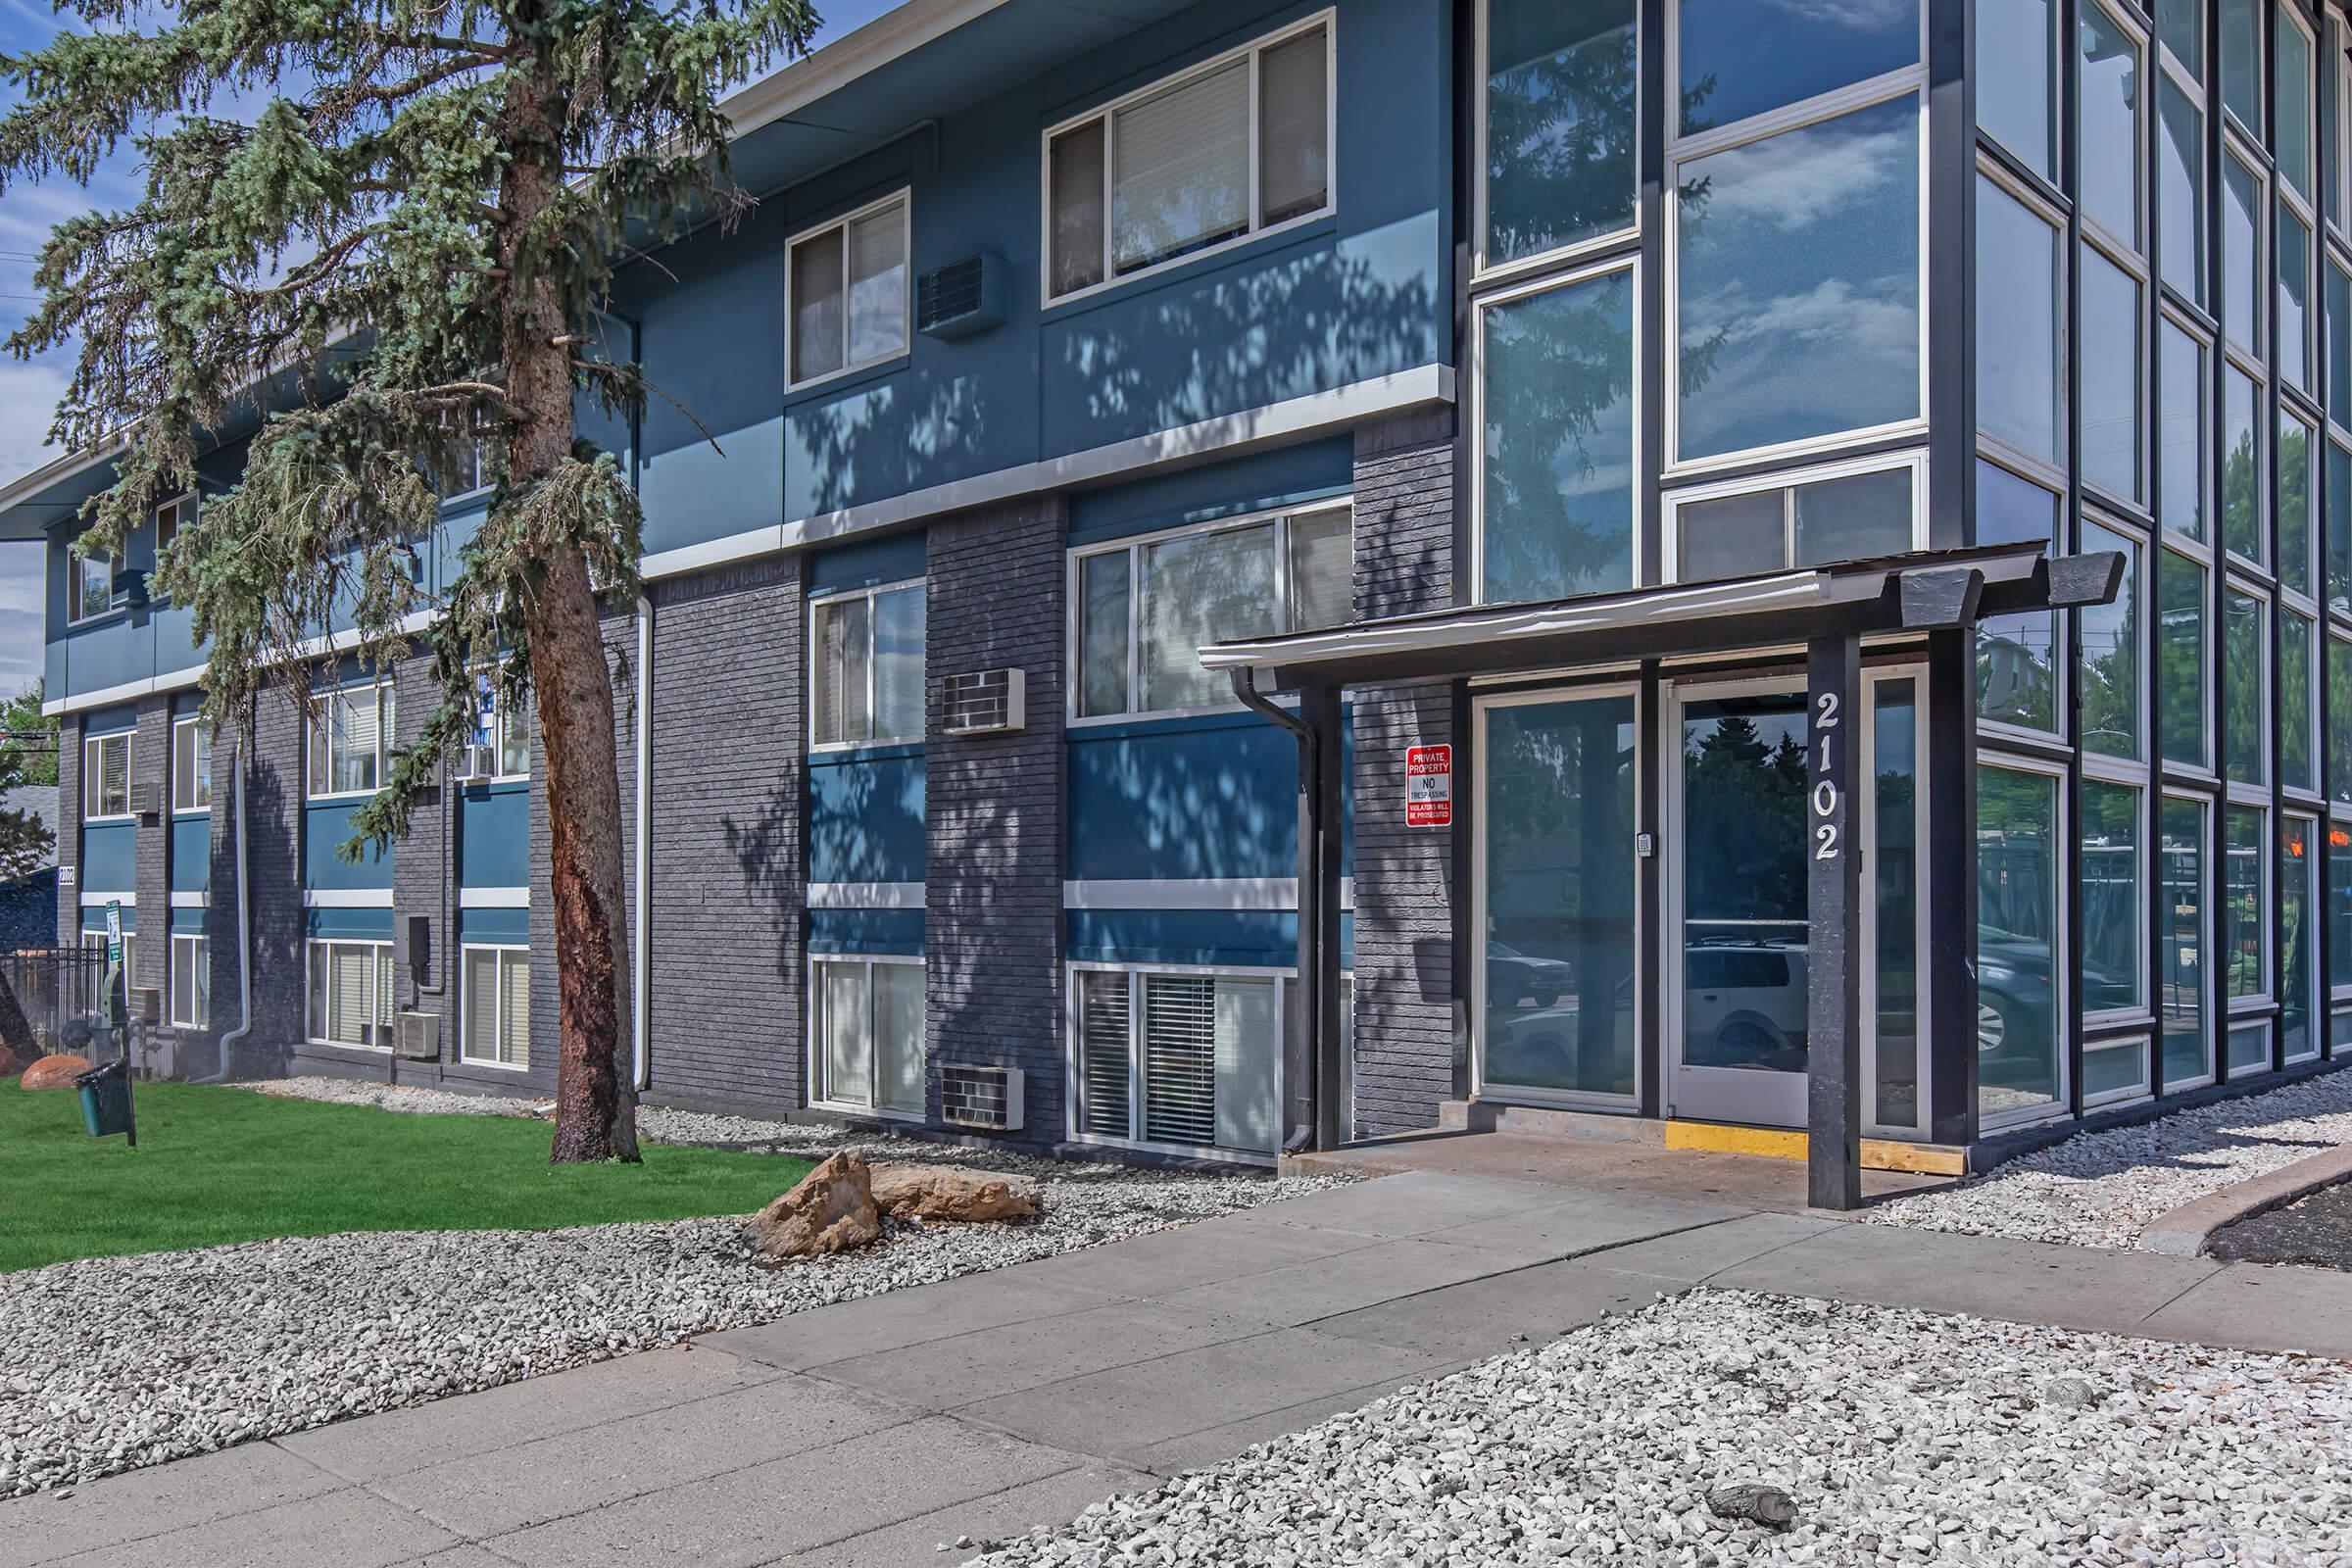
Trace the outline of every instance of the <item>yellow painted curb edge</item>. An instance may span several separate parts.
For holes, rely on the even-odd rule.
[[[1799,1131],[1670,1119],[1664,1128],[1666,1149],[1735,1153],[1801,1161],[1807,1157],[1808,1136]],[[1861,1163],[1865,1168],[1955,1177],[1965,1174],[1966,1164],[1964,1152],[1940,1146],[1922,1146],[1887,1140],[1864,1139],[1861,1144]]]

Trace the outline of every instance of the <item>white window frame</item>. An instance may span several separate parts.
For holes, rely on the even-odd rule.
[[[2308,657],[2301,729],[2306,740],[2312,779],[2310,784],[2296,784],[2286,779],[2285,743],[2287,732],[2283,726],[2296,720],[2284,709],[2284,691],[2277,693],[2274,721],[2281,726],[2276,738],[2280,795],[2287,804],[2319,808],[2326,796],[2326,760],[2324,735],[2327,637],[2327,621],[2315,609],[2282,591],[2280,601],[2273,607],[2271,634],[2278,673],[2283,673],[2288,616],[2304,622]]]
[[[1819,569],[1794,565],[1794,490],[1813,483],[1882,472],[1907,472],[1911,487],[1911,526],[1908,550],[1919,551],[1929,547],[1926,507],[1929,454],[1925,448],[1889,454],[1883,453],[1838,462],[1679,488],[1662,494],[1660,501],[1663,517],[1660,564],[1663,582],[1669,586],[1682,581],[1679,559],[1682,510],[1690,504],[1783,491],[1784,559],[1775,571]]]
[[[2085,239],[2096,236],[2097,247],[2114,259],[2124,256],[2145,258],[2153,255],[2152,172],[2148,156],[2149,132],[2155,117],[2148,69],[2152,40],[2149,29],[2130,13],[2103,0],[2081,0],[2085,9],[2095,10],[2106,24],[2133,41],[2132,74],[2137,90],[2132,109],[2133,186],[2138,241],[2118,233],[2083,210],[2082,224]],[[2065,68],[2076,74],[2078,96],[2083,65],[2079,37],[2065,52]],[[2144,288],[2148,287],[2153,264],[2143,258],[2133,265]],[[2060,7],[2052,5],[2054,20]]]
[[[2217,771],[2226,783],[2226,792],[2236,804],[2271,806],[2272,786],[2277,782],[2273,757],[2277,741],[2274,706],[2276,693],[2277,620],[2275,605],[2268,590],[2234,573],[2224,576],[2218,616],[2214,620],[2211,655],[2215,667],[2224,663],[2229,639],[2230,602],[2233,596],[2251,601],[2258,609],[2261,620],[2255,675],[2260,683],[2260,694],[2254,710],[2258,722],[2257,754],[2261,772],[2250,779],[2235,776],[2226,729],[2229,706],[2226,696],[2219,699],[2214,739]]]
[[[2051,1102],[1988,1114],[1984,1111],[1980,1088],[1977,1110],[1981,1135],[2069,1119],[2074,1089],[2069,1035],[2076,1003],[2074,973],[2060,956],[2070,952],[2075,901],[2066,868],[2070,851],[2079,841],[2079,830],[2069,806],[2065,764],[2052,759],[2011,751],[1980,751],[1972,760],[1969,787],[1975,789],[1977,768],[1993,767],[2039,776],[2052,782],[2054,808],[2052,880],[2052,932],[2050,967],[2052,1043],[2055,1062],[2054,1097]],[[1972,976],[1976,965],[1976,946],[1973,938],[1969,957]]]
[[[366,799],[384,786],[393,750],[392,737],[395,715],[394,688],[389,679],[342,686],[317,694],[319,710],[306,727],[305,763],[306,801]],[[337,791],[322,787],[333,775],[331,704],[346,700],[357,702],[362,694],[372,694],[377,707],[375,790]],[[326,781],[318,776],[321,762],[325,767]]]
[[[1291,519],[1340,511],[1348,513],[1351,541],[1353,520],[1352,495],[1328,498],[1152,531],[1071,549],[1065,562],[1067,610],[1065,631],[1070,676],[1065,682],[1066,724],[1088,726],[1208,713],[1249,710],[1237,702],[1217,702],[1198,707],[1140,710],[1131,706],[1139,699],[1142,670],[1142,558],[1148,548],[1179,538],[1273,523],[1275,540],[1275,636],[1291,630],[1293,592]],[[1087,560],[1117,553],[1127,553],[1127,635],[1126,709],[1116,713],[1080,715],[1083,677],[1083,564]]]
[[[2074,740],[2081,759],[2082,784],[2132,789],[2137,797],[2133,865],[2136,939],[2132,953],[2138,1003],[2125,1008],[2083,1009],[2084,1027],[2094,1031],[2135,1026],[2141,1034],[2141,1082],[2131,1091],[2117,1091],[2097,1097],[2097,1103],[2110,1104],[2149,1095],[2154,1073],[2153,1024],[2156,1012],[2156,975],[2150,954],[2156,934],[2150,928],[2160,793],[2155,782],[2158,750],[2155,673],[2150,661],[2148,631],[2157,546],[2143,526],[2111,510],[2084,506],[2077,529],[2097,527],[2129,543],[2137,554],[2129,581],[2129,618],[2139,639],[2132,651],[2138,751],[2130,757],[2092,750],[2083,744],[2079,712]],[[2074,841],[2075,886],[2070,891],[2081,919],[2084,826],[2078,819]],[[2080,614],[2075,623],[2075,646],[2082,652]],[[2124,1042],[2108,1041],[2085,1045],[2086,1051]],[[2082,992],[2080,972],[2073,977],[2076,992]]]
[[[97,552],[77,554],[68,551],[67,620],[70,625],[96,621],[120,610],[114,591],[115,558],[110,554]],[[103,609],[86,609],[83,600],[88,583],[87,573],[102,572],[107,586],[107,603]]]
[[[497,954],[497,985],[502,989],[494,1011],[500,1040],[493,1044],[494,1053],[505,1046],[506,1013],[503,993],[507,969],[518,963],[523,970],[527,988],[530,948],[527,943],[495,943],[468,941],[459,944],[459,988],[460,1060],[466,1065],[494,1070],[520,1073],[529,1071],[529,1040],[523,1040],[521,1060],[501,1060],[497,1054],[477,1055],[471,1028],[470,984],[466,956],[477,952]]]
[[[2054,368],[2060,449],[2055,459],[2027,451],[1982,427],[1983,399],[1970,410],[1976,452],[2059,494],[2062,503],[2071,491],[2066,466],[2076,445],[2074,410],[2079,400],[2073,358],[2075,335],[2072,314],[2065,306],[2070,259],[2066,250],[2066,218],[2037,191],[1991,157],[1979,154],[1970,187],[1970,201],[1976,202],[1981,182],[1988,183],[2051,231],[2051,255],[2062,272],[2057,281],[2058,317],[2051,341]],[[1973,339],[1968,352],[1975,354]]]
[[[1227,50],[1045,128],[1040,137],[1040,298],[1048,309],[1090,297],[1324,220],[1337,212],[1339,181],[1337,10],[1326,8],[1286,26]],[[1115,115],[1123,108],[1181,88],[1245,57],[1250,61],[1248,229],[1230,238],[1119,274],[1112,268],[1112,200],[1116,167]],[[1262,222],[1259,196],[1262,105],[1260,56],[1268,50],[1319,26],[1325,29],[1326,60],[1325,90],[1326,199],[1322,207],[1269,224]],[[1099,282],[1056,294],[1054,288],[1054,220],[1052,150],[1056,137],[1101,121],[1103,154],[1103,276]]]
[[[2269,340],[2278,283],[2274,237],[2270,229],[2276,191],[2268,161],[2230,130],[2225,133],[2220,161],[2212,186],[2215,252],[2219,264],[2213,283],[2211,309],[2217,326],[2216,343],[2226,360],[2236,363],[2256,384],[2259,395],[2268,389]],[[2230,335],[2227,307],[2231,281],[2228,272],[2226,225],[2231,205],[2228,170],[2232,162],[2254,178],[2253,321],[2248,326],[2255,343],[2242,345]],[[2227,457],[2217,453],[2217,466]],[[2226,123],[2235,124],[2224,111]]]
[[[1630,365],[1635,368],[1629,391],[1635,465],[1641,466],[1645,407],[1643,399],[1644,303],[1639,257],[1626,256],[1519,283],[1471,300],[1473,318],[1468,347],[1470,362],[1470,469],[1469,473],[1471,604],[1486,604],[1485,489],[1487,416],[1487,313],[1492,307],[1508,305],[1624,272],[1633,291]],[[1637,483],[1630,525],[1630,589],[1653,586],[1643,580],[1643,534],[1646,524]],[[1514,275],[1523,270],[1514,265],[1505,275]],[[1537,258],[1548,264],[1558,258]]]
[[[808,660],[808,751],[810,755],[847,753],[886,746],[924,744],[927,740],[929,669],[928,643],[928,577],[918,576],[863,587],[811,595],[807,606]],[[912,735],[874,736],[877,661],[873,655],[876,618],[874,602],[882,597],[911,590],[923,591],[925,604],[923,648],[925,710],[922,728]],[[865,702],[868,735],[854,739],[820,740],[817,733],[819,707],[814,697],[823,678],[824,646],[816,628],[819,609],[858,600],[867,601],[866,624]]]
[[[158,504],[152,515],[155,545],[158,557],[179,530],[194,521],[199,508],[199,493],[192,490]]]
[[[2213,236],[2214,188],[2207,137],[2212,123],[2213,96],[2159,36],[2154,42],[2153,53],[2162,78],[2191,104],[2197,117],[2196,168],[2193,172],[2198,205],[2196,219],[2201,240],[2196,250],[2194,287],[2182,296],[2205,311],[2214,308],[2211,259],[2205,243]],[[2156,136],[2161,164],[2163,144],[2161,83],[2157,86],[2146,114],[2157,123]],[[2159,258],[2156,270],[2162,277],[2161,236],[2151,232],[2150,251]],[[2151,165],[2148,176],[2153,191],[2157,165]]]
[[[2220,850],[2220,803],[2213,794],[2197,789],[2165,788],[2155,797],[2155,825],[2151,837],[2151,856],[2163,855],[2163,809],[2165,803],[2178,802],[2195,808],[2200,824],[2198,878],[2198,927],[2193,938],[2199,958],[2196,979],[2201,1065],[2197,1073],[2180,1079],[2163,1079],[2164,1021],[2168,1015],[2155,995],[2150,998],[2158,1012],[2150,1074],[2158,1079],[2160,1094],[2170,1095],[2214,1082],[2216,1061],[2215,1041],[2226,1023],[2217,1028],[2217,1019],[2226,1009],[2227,999],[2212,959],[2223,928],[2214,889]],[[2162,860],[2151,861],[2160,883],[2157,904],[2161,906]],[[2160,952],[2170,922],[2155,934]]]
[[[168,987],[169,1022],[172,1028],[201,1030],[209,1028],[210,956],[208,936],[200,933],[172,932],[170,936],[170,971]],[[184,971],[202,977],[205,996],[204,1016],[182,1016],[179,1009],[180,992],[179,981]],[[191,983],[190,998],[194,999],[197,989]]]
[[[2085,1002],[2083,1017],[2085,1029],[2104,1030],[2127,1026],[2146,1027],[2154,1013],[2154,981],[2148,952],[2150,945],[2145,927],[2150,901],[2153,849],[2150,841],[2155,812],[2152,798],[2155,792],[2143,766],[2093,766],[2093,754],[2083,753],[2083,784],[2132,791],[2137,799],[2132,869],[2138,940],[2133,944],[2133,975],[2140,1000],[2132,1006],[2091,1010]],[[2063,890],[2074,898],[2080,918],[2082,876],[2081,866],[2082,836],[2079,825],[2074,847],[2077,868],[2073,887]],[[2101,758],[2096,760],[2113,764],[2118,760]]]
[[[1087,1132],[1081,1129],[1082,1011],[1080,975],[1087,972],[1114,972],[1129,975],[1129,1124],[1132,1134],[1145,1102],[1142,1055],[1137,1047],[1146,979],[1154,975],[1273,981],[1273,1014],[1278,1032],[1291,1028],[1291,989],[1298,976],[1295,967],[1070,960],[1065,962],[1063,1045],[1065,1135],[1069,1142],[1096,1147],[1170,1153],[1211,1160],[1271,1166],[1278,1162],[1276,1154]],[[1287,1103],[1286,1042],[1278,1035],[1273,1047],[1274,1102],[1278,1110]]]
[[[2275,1013],[2261,1012],[2246,1016],[2232,1015],[2227,1020],[2222,1039],[2222,1062],[2224,1081],[2230,1082],[2256,1077],[2274,1070],[2273,1061],[2277,1054],[2277,1019]],[[2231,1061],[2233,1036],[2245,1031],[2258,1031],[2263,1037],[2266,1048],[2261,1060],[2255,1064],[2239,1066]]]
[[[2280,839],[2292,824],[2300,824],[2307,836],[2304,858],[2305,937],[2309,958],[2304,1001],[2308,1017],[2307,1049],[2303,1054],[2285,1056],[2284,1012],[2287,1003],[2284,961],[2278,964],[2279,1023],[2277,1039],[2280,1065],[2291,1065],[2318,1057],[2323,1052],[2328,1010],[2328,956],[2322,937],[2325,915],[2326,884],[2327,819],[2323,811],[2288,809],[2278,815]],[[2275,850],[2277,884],[2273,891],[2273,907],[2283,905],[2286,882],[2286,859],[2282,842]],[[2278,935],[2283,951],[2284,929]]]
[[[496,770],[488,781],[495,783],[528,780],[531,776],[528,714],[511,707],[495,669],[486,666],[476,669],[476,697],[480,723],[473,733],[486,735],[496,762]],[[518,732],[514,737],[523,760],[521,771],[510,771],[505,766],[506,739],[503,727],[510,723],[517,724]]]
[[[1933,233],[1930,172],[1936,163],[1929,109],[1928,18],[1933,8],[1922,3],[1920,54],[1914,65],[1690,136],[1679,136],[1679,116],[1668,116],[1661,266],[1664,273],[1661,335],[1669,365],[1680,352],[1680,201],[1672,194],[1681,188],[1684,166],[1707,156],[1834,120],[1843,115],[1909,97],[1916,117],[1919,155],[1916,160],[1918,368],[1917,414],[1909,418],[1691,459],[1679,456],[1681,391],[1670,383],[1662,412],[1662,453],[1666,477],[1716,472],[1785,458],[1832,454],[1859,446],[1927,433],[1931,408],[1931,322],[1934,313],[1929,285]],[[1679,7],[1668,4],[1666,82],[1679,82]]]
[[[885,1121],[921,1122],[927,1118],[928,1110],[908,1111],[886,1107],[881,1103],[879,1041],[869,1032],[877,1011],[874,1001],[875,969],[888,966],[923,968],[925,960],[921,955],[842,953],[811,953],[808,961],[808,1014],[805,1067],[809,1108]],[[823,1058],[826,1013],[824,972],[827,965],[844,965],[863,969],[867,1003],[868,1102],[862,1104],[831,1098]],[[927,1077],[930,1053],[926,1018],[922,1050]]]
[[[84,1004],[94,1011],[103,1000],[105,952],[108,945],[108,936],[104,930],[85,929],[80,932],[80,946],[82,950],[96,953],[97,972],[91,976],[91,982],[100,988],[100,995],[92,998]],[[134,961],[134,931],[126,929],[122,933],[122,967],[125,992],[136,985]]]
[[[327,1020],[313,1013],[314,1005],[323,1005],[326,999],[312,988],[312,964],[318,950],[351,947],[371,949],[368,1021],[385,1026],[393,1021],[395,999],[390,995],[388,970],[393,952],[393,943],[383,939],[333,937],[305,937],[305,1039],[308,1044],[334,1049],[388,1054],[390,1048],[331,1039],[322,1031]]]
[[[2130,1049],[2137,1052],[2140,1070],[2136,1082],[2130,1086],[2085,1095],[2083,1101],[2084,1111],[2145,1101],[2153,1097],[2155,1047],[2154,1037],[2144,1031],[2136,1033],[2087,1040],[2082,1047],[2085,1060],[2093,1054]]]
[[[131,798],[135,785],[135,731],[123,729],[84,737],[82,757],[82,820],[85,824],[131,820],[134,814],[131,808]],[[122,749],[123,797],[120,810],[104,810],[100,792],[103,788],[102,753],[119,742]]]
[[[209,811],[211,804],[211,779],[210,774],[211,731],[198,713],[173,719],[172,760],[172,810],[174,815]],[[182,761],[182,734],[189,736],[186,760]]]
[[[2274,122],[2268,128],[2275,143],[2278,118],[2277,73],[2279,65],[2276,29],[2281,22],[2294,27],[2302,36],[2315,78],[2306,80],[2305,105],[2309,120],[2307,174],[2308,191],[2298,193],[2278,161],[2276,145],[2271,147],[2274,168],[2278,170],[2278,189],[2301,209],[2312,229],[2311,253],[2316,260],[2319,250],[2320,223],[2312,208],[2321,200],[2325,172],[2322,159],[2326,84],[2316,79],[2323,57],[2320,34],[2293,0],[2278,0],[2270,9],[2270,35],[2264,39],[2265,114]]]
[[[2258,992],[2242,996],[2229,995],[2227,969],[2216,977],[2215,988],[2223,1015],[2221,1065],[2227,1067],[2227,1033],[2248,1014],[2269,1014],[2276,1011],[2278,968],[2276,906],[2277,839],[2282,817],[2267,791],[2239,785],[2222,799],[2216,813],[2214,847],[2223,894],[2217,907],[2216,947],[2226,957],[2234,956],[2228,906],[2230,840],[2229,823],[2232,812],[2254,811],[2261,821],[2257,844],[2259,877],[2258,898],[2261,963]]]
[[[1629,189],[1629,220],[1625,225],[1567,244],[1496,265],[1489,260],[1489,89],[1492,75],[1490,52],[1492,0],[1474,0],[1473,209],[1470,242],[1473,286],[1506,281],[1621,247],[1641,231],[1641,153],[1648,134],[1645,118],[1647,99],[1641,5],[1635,6],[1635,176]],[[1637,300],[1636,324],[1639,332],[1640,313]],[[1638,352],[1632,364],[1641,365]]]
[[[795,393],[910,356],[912,348],[915,273],[911,244],[911,187],[903,186],[869,203],[795,233],[785,243],[785,301],[787,392]],[[903,264],[906,275],[901,342],[892,352],[857,361],[849,359],[848,301],[849,229],[852,224],[884,212],[895,205],[899,211]],[[795,351],[794,291],[795,259],[801,246],[835,229],[842,231],[843,278],[843,366],[800,379],[790,379]]]

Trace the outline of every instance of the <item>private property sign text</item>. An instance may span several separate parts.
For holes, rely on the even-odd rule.
[[[1406,824],[1413,827],[1450,827],[1451,815],[1451,749],[1449,745],[1408,747],[1406,760]]]

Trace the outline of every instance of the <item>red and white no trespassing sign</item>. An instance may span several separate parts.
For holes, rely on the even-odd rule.
[[[1406,758],[1406,825],[1414,827],[1449,827],[1451,820],[1451,749],[1449,745],[1409,747]]]

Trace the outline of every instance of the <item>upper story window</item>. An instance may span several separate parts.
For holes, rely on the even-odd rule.
[[[1809,0],[1679,0],[1675,16],[1680,104],[1679,134],[1690,136],[1783,109],[1818,95],[1908,70],[1922,59],[1923,27],[1921,0],[1877,0],[1865,5],[1822,5]]]
[[[383,780],[393,727],[394,698],[390,684],[342,689],[319,696],[319,713],[312,728],[309,750],[308,798],[314,799],[350,794],[373,793]]]
[[[530,770],[527,714],[523,705],[505,694],[492,671],[482,670],[476,673],[476,721],[470,744],[488,752],[493,777],[498,779],[528,778]]]
[[[1221,707],[1232,700],[1227,680],[1200,668],[1198,650],[1215,642],[1344,624],[1352,610],[1351,512],[1345,504],[1282,515],[1264,515],[1173,530],[1075,554],[1079,680],[1075,684],[1075,711],[1082,718]]]
[[[1889,467],[1884,459],[1774,477],[1777,482],[1759,490],[1751,480],[1672,493],[1667,499],[1670,521],[1667,558],[1674,582],[1705,581],[1890,555],[1925,547],[1916,530],[1925,511],[1918,504],[1920,461],[1915,455]]]
[[[1066,297],[1264,230],[1319,215],[1332,206],[1332,21],[1328,14],[1243,47],[1046,132],[1047,300]]]
[[[1976,10],[1978,125],[2028,168],[2051,180],[2057,177],[2056,149],[2060,77],[2056,35],[2061,8],[2054,0],[1990,0]]]
[[[200,716],[192,715],[174,720],[172,728],[172,808],[175,812],[207,809],[210,806],[212,733]]]
[[[129,787],[132,774],[133,734],[129,730],[87,738],[84,743],[82,789],[82,811],[85,821],[128,816],[130,812]]]
[[[810,602],[812,668],[811,745],[818,749],[923,740],[925,729],[925,584],[919,580],[830,596]]]
[[[905,355],[909,344],[908,196],[903,191],[795,237],[787,248],[791,383],[798,386]]]
[[[1481,269],[1498,268],[1633,227],[1636,221],[1638,173],[1639,58],[1636,0],[1489,0],[1483,12],[1483,112],[1481,120]]]
[[[198,511],[198,497],[191,493],[159,506],[154,514],[155,542],[158,558],[170,544],[181,527],[194,521]]]
[[[106,614],[113,607],[113,559],[108,554],[69,555],[69,622]]]

